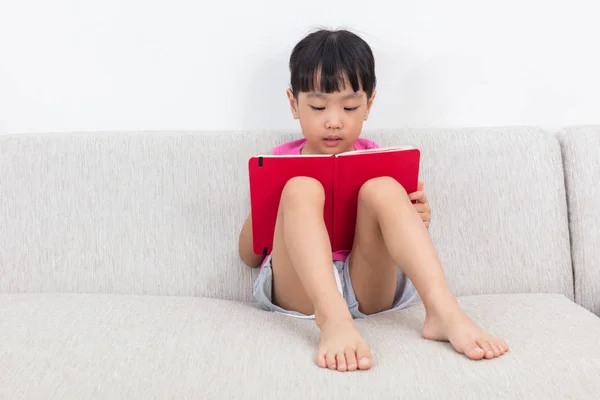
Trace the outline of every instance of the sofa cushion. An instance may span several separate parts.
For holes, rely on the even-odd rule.
[[[298,136],[273,132],[234,133],[194,132],[156,132],[122,133],[101,133],[0,136],[0,292],[93,292],[214,297],[251,302],[252,283],[258,272],[242,265],[237,252],[238,232],[249,209],[247,161],[251,155],[269,153],[274,146]],[[423,151],[423,177],[433,209],[431,231],[452,288],[458,294],[529,292],[559,293],[573,298],[565,198],[560,151],[556,138],[530,127],[501,129],[389,131],[365,135],[383,144],[417,144]]]
[[[562,146],[569,210],[572,256],[575,284],[575,298],[578,303],[600,316],[600,165],[600,126],[565,127],[558,135]]]
[[[252,154],[269,151],[272,144],[294,138],[279,133],[145,132],[84,133],[13,135],[0,136],[0,272],[0,292],[102,292],[106,293],[203,296],[246,301],[251,300],[252,284],[257,271],[243,266],[238,256],[237,237],[248,208],[247,158]]]
[[[573,285],[570,255],[566,199],[559,142],[553,135],[539,129],[523,127],[519,128],[501,128],[449,130],[440,129],[396,132],[385,131],[368,133],[367,137],[376,141],[383,146],[405,143],[415,145],[422,150],[422,178],[432,209],[431,234],[451,287],[459,295],[537,292],[559,293],[573,299]]]
[[[370,371],[342,373],[319,369],[314,362],[319,333],[314,322],[262,311],[251,305],[221,300],[199,298],[70,294],[2,294],[0,302],[0,398],[220,398],[277,399],[398,398],[459,399],[518,398],[562,399],[567,398],[600,398],[600,353],[597,343],[600,332],[600,319],[562,296],[545,294],[476,296],[459,298],[459,302],[480,326],[505,338],[511,347],[509,353],[496,360],[471,361],[453,351],[448,343],[423,340],[420,335],[424,314],[421,305],[356,322],[370,344],[376,361]]]

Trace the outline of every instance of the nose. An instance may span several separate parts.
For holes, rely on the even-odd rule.
[[[341,129],[343,126],[342,117],[338,111],[334,110],[333,110],[328,113],[326,122],[325,127],[328,129]]]

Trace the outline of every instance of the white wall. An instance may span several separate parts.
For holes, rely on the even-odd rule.
[[[291,2],[284,0],[222,1],[174,0],[169,1],[129,0],[80,1],[76,0],[0,0],[0,133],[85,130],[176,129],[213,130],[266,129],[298,129],[288,110],[285,95],[288,79],[287,61],[294,43],[316,26],[349,27],[369,41],[375,53],[379,81],[377,102],[367,128],[479,126],[529,124],[552,129],[569,124],[600,123],[600,25],[597,18],[600,8],[597,1],[507,0],[500,2],[476,0],[420,0],[406,1],[328,0]],[[296,6],[306,7],[301,11],[292,10]]]

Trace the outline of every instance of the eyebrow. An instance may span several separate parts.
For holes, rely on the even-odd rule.
[[[307,95],[308,98],[311,98],[326,99],[327,96],[325,94],[318,92],[312,92]],[[342,98],[344,100],[350,99],[357,98],[361,97],[361,94],[357,92],[353,92],[353,93],[347,95]]]

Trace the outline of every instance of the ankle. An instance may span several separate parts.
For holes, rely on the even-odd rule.
[[[315,306],[315,319],[318,326],[335,321],[353,320],[349,310],[347,304],[342,296],[334,296],[320,300]]]
[[[457,300],[447,287],[442,287],[438,288],[434,287],[422,296],[423,302],[426,310],[426,314],[431,316],[444,317],[449,314],[453,314],[457,311],[460,311]]]

